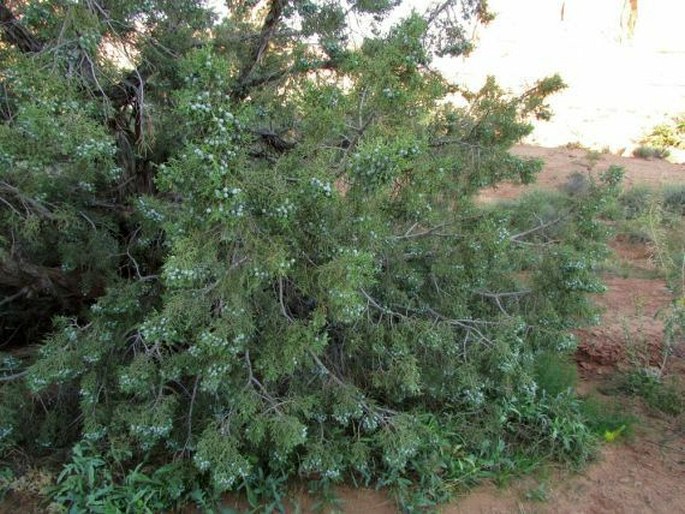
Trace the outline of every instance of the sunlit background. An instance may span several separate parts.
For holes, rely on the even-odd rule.
[[[489,5],[498,16],[490,25],[476,29],[477,49],[467,58],[445,59],[436,64],[449,79],[472,88],[480,87],[488,73],[494,75],[503,86],[516,92],[546,75],[558,72],[570,87],[552,99],[555,115],[553,121],[539,124],[529,142],[545,146],[556,146],[572,143],[629,154],[643,135],[656,125],[685,110],[685,0],[523,0],[490,0]],[[422,12],[431,2],[412,0],[406,3]],[[222,11],[222,0],[209,0],[218,12]],[[676,152],[673,158],[685,163],[685,155]],[[631,3],[638,8],[630,21]]]

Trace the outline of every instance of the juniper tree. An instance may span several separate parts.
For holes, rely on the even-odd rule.
[[[0,444],[52,450],[86,442],[103,455],[125,455],[131,461],[180,462],[187,473],[220,492],[250,486],[269,476],[401,486],[445,481],[504,466],[513,455],[527,453],[579,461],[587,456],[589,436],[570,391],[552,397],[535,383],[535,355],[574,349],[569,330],[591,312],[584,294],[602,289],[591,268],[603,254],[603,231],[595,216],[618,179],[615,169],[581,198],[569,199],[552,214],[543,207],[488,209],[473,201],[478,190],[505,180],[530,183],[542,163],[510,155],[507,149],[532,131],[530,119],[550,116],[545,97],[564,87],[559,77],[549,77],[515,97],[489,79],[477,92],[450,83],[431,66],[434,56],[459,55],[471,50],[464,24],[490,20],[484,1],[448,0],[401,17],[392,16],[400,1],[227,1],[227,16],[219,21],[202,2],[61,0],[53,2],[0,2],[4,41],[0,47],[2,96],[0,211],[1,317],[3,336],[14,347],[3,362]],[[444,101],[461,95],[463,103]]]

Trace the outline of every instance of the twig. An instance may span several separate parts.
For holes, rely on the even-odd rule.
[[[517,297],[526,295],[531,293],[531,290],[523,290],[521,291],[515,291],[503,292],[495,293],[487,291],[475,291],[475,293],[486,298],[493,299],[501,312],[508,317],[512,317],[504,308],[501,302],[501,298],[513,297]]]
[[[550,221],[545,223],[544,223],[532,228],[514,235],[510,236],[510,240],[513,242],[521,242],[520,239],[526,236],[544,229],[557,223],[563,220],[564,218],[562,215]]]
[[[28,370],[24,370],[24,371],[10,375],[4,376],[0,376],[0,382],[8,382],[16,380],[21,378],[25,376],[28,372]]]
[[[284,301],[283,286],[283,277],[279,278],[279,301],[282,313],[288,320],[292,322],[294,320],[293,319],[287,311]]]
[[[262,383],[254,376],[250,356],[249,350],[245,350],[244,358],[247,366],[248,376],[248,381],[245,387],[246,388],[253,384],[256,386],[259,391],[259,395],[270,403],[270,408],[282,415],[283,414],[279,407],[283,402],[280,403],[270,395]]]
[[[25,287],[21,289],[16,293],[15,294],[5,298],[1,301],[0,302],[0,307],[8,303],[10,303],[20,297],[26,294],[27,294],[28,291],[26,287]]]
[[[188,448],[192,435],[192,424],[193,410],[197,392],[200,376],[198,375],[195,379],[189,407],[188,415],[187,428],[187,436],[186,441],[184,446]]]
[[[425,230],[421,232],[412,233],[413,229],[419,224],[415,223],[405,234],[399,236],[395,236],[396,240],[415,238],[421,237],[429,235],[434,235],[442,237],[456,237],[458,234],[449,234],[435,233],[439,230],[447,225],[447,223],[443,223]]]
[[[313,351],[309,350],[308,352],[316,364],[330,376],[338,385],[342,387],[346,387],[347,385],[325,365]]]

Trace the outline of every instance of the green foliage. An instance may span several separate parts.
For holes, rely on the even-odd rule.
[[[10,489],[10,485],[14,477],[14,474],[11,468],[3,466],[0,470],[0,502],[4,501],[6,495]]]
[[[626,190],[619,196],[618,200],[619,204],[622,208],[622,214],[621,218],[629,219],[634,219],[638,218],[646,212],[653,200],[654,194],[651,188],[644,186],[636,186]]]
[[[526,492],[525,495],[526,500],[530,501],[541,502],[547,502],[550,498],[550,492],[548,488],[548,484],[545,482],[541,482],[535,487]]]
[[[630,437],[633,433],[633,428],[637,421],[635,417],[627,413],[625,409],[619,404],[594,395],[590,395],[582,400],[581,408],[586,424],[594,434],[603,437],[608,433],[616,433],[624,437]]]
[[[182,462],[171,463],[148,472],[141,463],[129,470],[121,477],[115,477],[117,466],[123,463],[104,459],[91,444],[78,443],[73,447],[71,461],[65,464],[51,495],[53,502],[68,508],[68,513],[157,513],[168,509],[183,502],[194,501],[201,508],[210,508],[210,504],[199,489],[193,489],[193,476]]]
[[[578,379],[576,367],[574,363],[560,359],[558,354],[553,352],[545,352],[535,357],[535,378],[540,388],[548,394],[554,396],[567,392],[575,387]]]
[[[663,198],[663,205],[664,209],[677,215],[685,217],[685,185],[671,185],[664,187],[662,192]]]
[[[459,108],[443,100],[458,89],[429,67],[433,55],[467,51],[460,15],[486,20],[485,2],[447,2],[422,16],[414,13],[387,28],[383,23],[396,3],[273,2],[261,9],[252,2],[228,2],[228,17],[215,27],[202,2],[125,1],[101,10],[92,2],[26,2],[26,23],[42,52],[23,51],[20,43],[1,46],[3,95],[8,96],[0,128],[1,249],[2,330],[23,353],[2,375],[0,444],[49,451],[73,448],[54,493],[55,500],[75,512],[160,511],[179,502],[242,489],[251,501],[281,509],[283,484],[296,475],[325,485],[345,481],[393,488],[407,510],[445,500],[454,486],[487,476],[507,476],[524,464],[546,457],[578,465],[589,458],[594,442],[574,393],[542,373],[541,361],[567,355],[576,346],[570,331],[594,314],[586,295],[604,290],[594,271],[605,255],[606,229],[599,218],[618,191],[621,171],[612,167],[578,196],[532,196],[512,205],[483,208],[472,200],[480,188],[507,180],[530,184],[542,163],[510,155],[509,147],[531,132],[530,117],[549,118],[547,97],[565,86],[558,76],[546,78],[514,98],[489,78],[478,91],[460,91],[467,105]],[[128,50],[134,70],[126,70],[106,51],[105,40]],[[354,45],[350,16],[364,16],[372,30]]]
[[[662,379],[658,370],[645,368],[640,370],[632,371],[625,376],[621,387],[625,392],[642,397],[649,406],[670,415],[676,416],[682,413],[685,409],[685,404],[683,400],[683,388],[676,383],[666,382]]]
[[[673,118],[670,122],[658,125],[641,141],[646,145],[659,149],[664,150],[670,147],[684,149],[685,147],[685,115],[681,114]]]

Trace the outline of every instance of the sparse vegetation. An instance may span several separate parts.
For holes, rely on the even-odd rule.
[[[681,414],[685,408],[684,396],[685,388],[677,381],[665,379],[661,376],[661,371],[657,368],[642,368],[627,373],[623,378],[621,385],[621,389],[629,394],[639,396],[644,399],[647,405],[664,413],[674,416]]]
[[[662,148],[644,145],[641,145],[633,150],[633,156],[638,158],[645,159],[664,159],[670,155],[670,151],[666,148]]]
[[[680,114],[668,122],[656,126],[642,141],[643,144],[658,150],[665,150],[672,148],[685,149],[685,114]]]
[[[668,211],[678,216],[685,217],[685,184],[681,184],[679,185],[673,185],[665,186],[663,190],[663,208]]]

